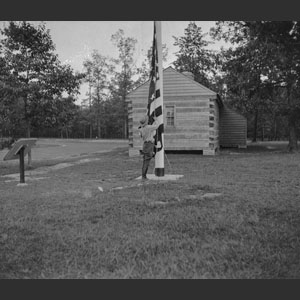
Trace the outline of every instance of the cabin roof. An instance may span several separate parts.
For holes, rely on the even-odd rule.
[[[213,97],[217,97],[217,93],[213,91],[199,83],[195,81],[186,75],[177,71],[171,67],[169,67],[163,70],[163,95],[168,96],[172,96],[177,95],[175,96],[198,95],[207,95]],[[145,95],[148,95],[149,89],[150,79],[144,83],[131,92],[126,95],[127,101],[131,98],[145,97]]]

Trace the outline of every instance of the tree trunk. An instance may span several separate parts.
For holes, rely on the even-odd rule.
[[[258,119],[258,109],[256,109],[255,113],[254,124],[253,137],[252,142],[257,142],[257,135]]]
[[[31,167],[32,165],[32,158],[31,151],[31,147],[29,147],[28,156],[28,166]],[[31,123],[27,122],[27,138],[30,138],[31,136],[30,124]]]
[[[101,108],[100,103],[101,105],[101,99],[99,93],[97,93],[97,138],[101,138]]]
[[[92,124],[90,124],[90,139],[92,139]]]
[[[128,128],[127,123],[127,119],[125,116],[124,125],[124,137],[126,140],[127,136],[127,126]]]
[[[89,106],[90,118],[93,117],[91,115],[92,107],[91,109],[92,102],[92,98],[91,89],[92,85],[91,87],[91,81],[89,81]],[[90,139],[92,139],[92,120],[90,119],[90,135]],[[89,79],[90,80],[91,80],[90,76]]]
[[[97,138],[101,138],[101,120],[100,113],[98,110],[97,123]]]
[[[288,150],[291,152],[298,151],[297,138],[296,124],[297,116],[296,118],[293,109],[293,105],[292,90],[290,86],[288,86],[287,89],[287,98],[289,109],[290,107],[288,118],[289,138]]]
[[[291,152],[297,151],[298,149],[297,139],[296,126],[296,122],[293,116],[289,116],[288,129],[289,127],[289,139],[288,150]]]
[[[27,109],[27,94],[25,94],[23,99],[24,101],[24,115],[27,129],[26,127],[26,131],[27,138],[30,138],[31,136],[30,119],[28,118]],[[32,162],[31,149],[32,148],[29,148],[28,155],[28,166],[31,167]]]
[[[277,124],[276,119],[275,117],[274,124],[274,133],[273,140],[275,140],[276,142],[277,138]]]
[[[100,138],[101,138],[101,132],[100,121],[98,124],[98,130],[97,130],[98,132],[97,135],[98,133],[97,137]]]

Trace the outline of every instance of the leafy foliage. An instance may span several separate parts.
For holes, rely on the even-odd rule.
[[[141,67],[137,68],[137,71],[139,75],[139,78],[136,80],[135,85],[136,86],[140,86],[138,85],[142,84],[148,80],[149,80],[150,76],[151,67],[152,53],[152,46],[148,49],[146,57],[143,62],[142,61]],[[166,44],[162,44],[162,62],[167,61],[168,51]]]
[[[118,58],[113,60],[118,67],[114,70],[112,80],[110,85],[110,89],[111,97],[116,101],[113,101],[115,110],[115,114],[119,117],[114,121],[119,123],[122,128],[122,136],[127,139],[128,133],[128,126],[127,115],[128,117],[127,106],[125,99],[126,95],[135,88],[134,80],[134,76],[137,75],[137,69],[135,65],[133,57],[137,40],[129,37],[125,37],[124,31],[120,28],[116,33],[112,35],[111,40],[114,45],[118,48]]]
[[[61,64],[57,56],[54,52],[55,48],[49,32],[42,23],[35,27],[29,22],[11,22],[1,32],[4,38],[1,41],[1,64],[3,67],[1,74],[1,93],[5,96],[1,99],[2,105],[6,105],[10,113],[9,124],[15,124],[15,120],[12,119],[12,114],[18,117],[18,123],[24,122],[26,125],[28,138],[30,135],[31,127],[47,126],[54,123],[48,121],[47,117],[52,118],[55,113],[61,112],[58,106],[59,100],[63,101],[62,94],[75,95],[79,92],[79,87],[82,76],[81,74],[75,74],[70,66]],[[24,113],[17,111],[21,107]],[[46,116],[46,122],[43,121]]]
[[[102,134],[101,132],[101,128],[104,124],[106,115],[103,113],[103,109],[104,101],[108,98],[109,75],[113,71],[113,66],[110,62],[109,58],[100,54],[97,50],[94,50],[91,55],[91,58],[84,61],[84,67],[86,76],[85,78],[89,85],[88,99],[89,103],[88,105],[90,111],[89,115],[90,121],[90,126],[93,126],[94,121],[96,123],[97,131],[97,136],[100,138]],[[90,130],[90,135],[92,132]]]
[[[255,21],[247,22],[243,21],[235,22],[219,21],[214,29],[211,30],[211,34],[217,39],[224,39],[232,43],[237,47],[233,47],[228,50],[221,53],[221,59],[223,59],[222,71],[224,72],[224,79],[228,88],[229,96],[233,99],[232,103],[246,112],[257,115],[258,114],[275,118],[286,118],[288,126],[289,138],[289,149],[292,151],[297,149],[297,130],[300,113],[299,108],[299,90],[300,60],[299,43],[300,33],[299,28],[300,24],[296,21]]]
[[[215,56],[213,51],[207,49],[209,42],[205,38],[206,34],[202,33],[202,29],[195,24],[195,22],[190,22],[188,26],[184,31],[184,36],[180,37],[173,37],[175,40],[174,45],[179,47],[179,50],[176,54],[177,58],[175,62],[173,63],[176,69],[181,72],[186,71],[193,73],[195,80],[205,86],[210,87],[211,85],[211,77],[215,74],[214,70],[215,64]]]

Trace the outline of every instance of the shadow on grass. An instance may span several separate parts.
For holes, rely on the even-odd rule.
[[[281,153],[279,152],[284,153],[288,152],[288,142],[284,141],[276,142],[270,142],[266,141],[268,142],[250,142],[247,144],[247,148],[221,148],[221,152],[224,153],[229,153],[227,152],[244,154],[259,153],[276,153],[274,152]]]

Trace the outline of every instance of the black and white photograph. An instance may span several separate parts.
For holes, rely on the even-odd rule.
[[[0,279],[300,279],[300,158],[298,141],[300,134],[300,21],[286,20],[247,20],[232,18],[199,21],[158,19],[142,20],[50,20],[42,21],[23,18],[0,20]]]

